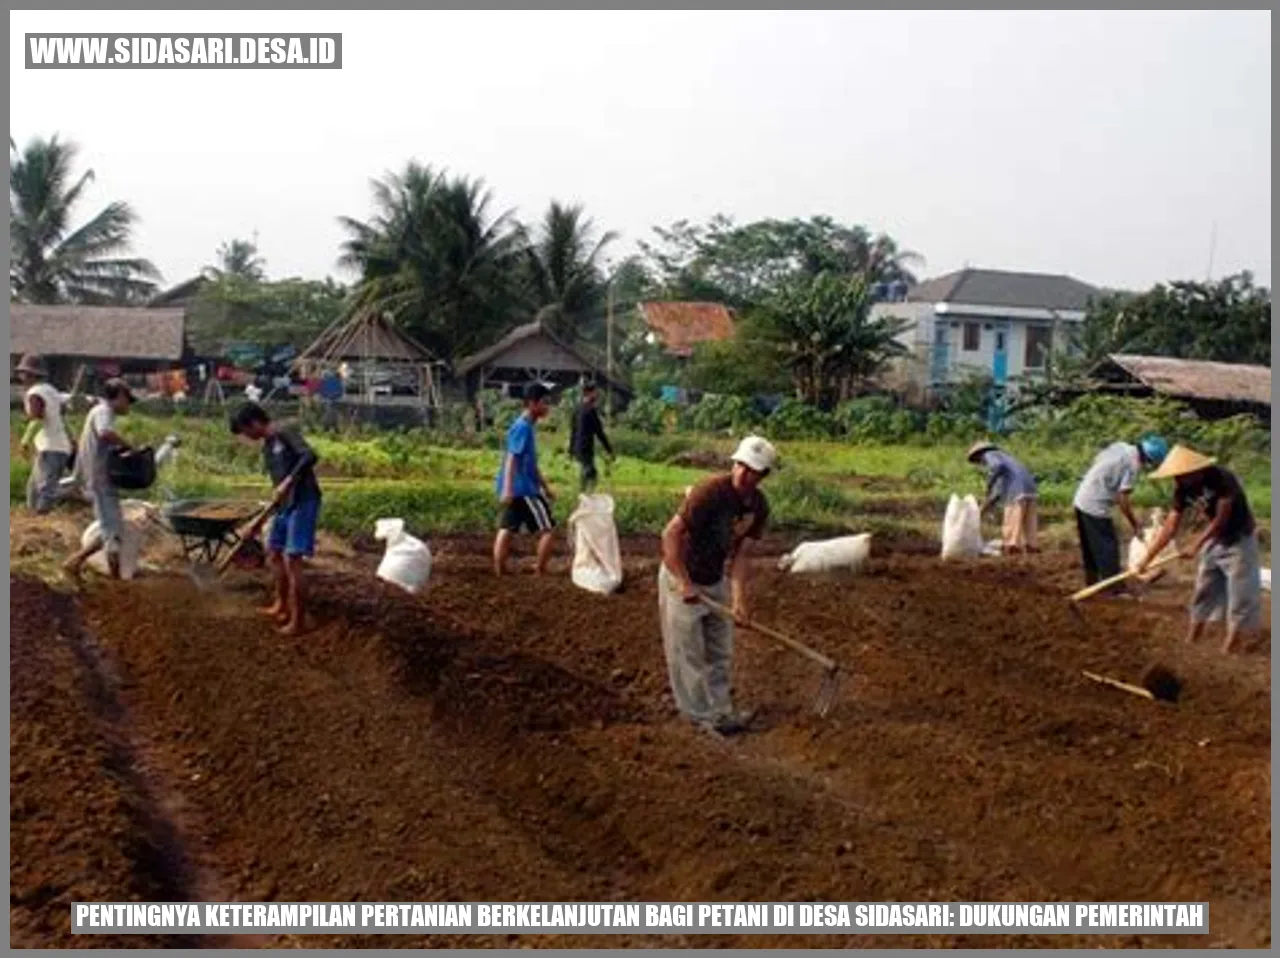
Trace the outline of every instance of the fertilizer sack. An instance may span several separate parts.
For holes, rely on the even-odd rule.
[[[120,506],[123,519],[119,556],[120,577],[125,580],[132,580],[138,571],[150,505],[143,500],[121,500]],[[97,552],[87,560],[89,566],[104,575],[111,574],[105,549]],[[101,539],[100,523],[95,519],[82,534],[81,547],[86,548]]]
[[[578,507],[568,520],[573,533],[574,550],[571,577],[574,584],[585,590],[601,594],[609,594],[617,590],[623,579],[623,573],[619,542],[614,519],[614,499],[606,494],[580,495]]]
[[[377,578],[398,586],[411,594],[417,594],[429,580],[432,564],[431,553],[427,544],[406,532],[401,518],[385,518],[375,521],[375,539],[386,540],[387,548],[376,572]]]
[[[1127,559],[1127,570],[1133,572],[1146,559],[1149,545],[1158,533],[1164,521],[1164,515],[1162,510],[1157,509],[1153,512],[1141,537],[1133,537],[1129,545]],[[1162,560],[1175,554],[1176,546],[1171,542],[1157,559]]]
[[[963,500],[953,494],[950,498],[945,512],[942,530],[942,543],[941,558],[948,559],[975,557],[982,554],[985,544],[982,538],[980,508],[974,496],[968,495]]]
[[[870,557],[871,545],[871,534],[861,534],[814,542],[802,542],[791,552],[781,557],[777,568],[796,574],[807,574],[839,571],[860,572]]]

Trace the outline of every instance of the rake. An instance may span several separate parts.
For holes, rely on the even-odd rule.
[[[813,705],[814,712],[820,717],[827,716],[835,702],[838,695],[841,672],[839,664],[821,653],[778,631],[753,621],[741,622],[742,627],[768,638],[816,663],[824,670],[820,687],[814,698]],[[731,621],[736,621],[731,610],[703,593],[699,593],[700,600],[715,613]]]

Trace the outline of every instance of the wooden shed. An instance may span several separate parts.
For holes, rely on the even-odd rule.
[[[1090,371],[1091,390],[1142,397],[1160,395],[1185,403],[1203,419],[1215,419],[1246,413],[1270,422],[1272,370],[1266,366],[1225,363],[1128,354],[1111,354]]]
[[[471,401],[486,388],[517,392],[525,383],[540,382],[562,387],[570,387],[584,380],[591,380],[603,387],[607,384],[616,397],[625,399],[630,393],[628,387],[617,379],[609,377],[603,363],[590,357],[582,347],[568,343],[557,336],[543,323],[537,320],[514,328],[490,346],[458,361],[454,368],[455,377],[464,384],[467,398]]]
[[[10,303],[11,367],[25,353],[39,353],[48,364],[51,382],[68,389],[81,366],[98,377],[151,373],[180,367],[186,351],[185,311],[181,308],[164,308],[26,304]]]

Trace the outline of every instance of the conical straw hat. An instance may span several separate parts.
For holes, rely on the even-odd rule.
[[[1174,478],[1196,472],[1214,465],[1217,460],[1211,457],[1207,457],[1181,445],[1175,445],[1158,469],[1152,474],[1152,478],[1159,479]]]
[[[968,451],[966,457],[968,461],[974,462],[978,456],[985,452],[996,449],[996,445],[986,440],[980,441],[973,444]]]

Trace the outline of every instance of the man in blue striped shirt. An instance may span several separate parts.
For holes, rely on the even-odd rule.
[[[1037,486],[1033,475],[1020,461],[990,442],[979,442],[970,448],[967,458],[972,463],[982,466],[987,472],[987,494],[982,510],[983,517],[993,510],[997,504],[1003,505],[1002,546],[1004,554],[1037,552],[1038,515],[1037,510]]]

